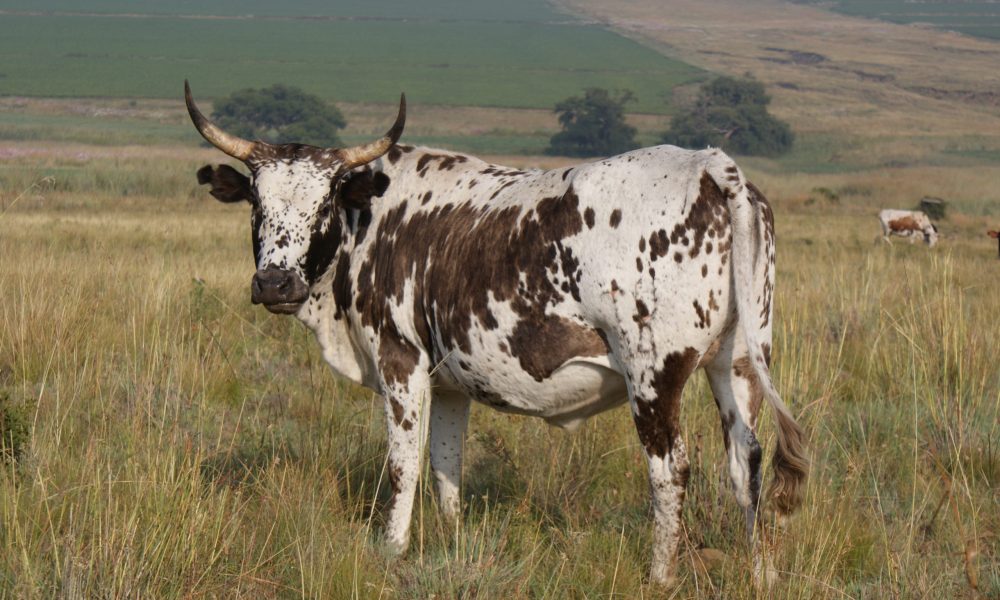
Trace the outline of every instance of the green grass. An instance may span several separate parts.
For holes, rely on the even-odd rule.
[[[848,15],[880,19],[900,24],[920,23],[979,37],[990,39],[1000,39],[1000,9],[995,2],[984,0],[964,0],[949,2],[911,2],[903,0],[836,0],[832,2],[816,0],[797,0],[802,3],[815,4]]]
[[[1,15],[0,20],[0,94],[54,97],[113,97],[180,98],[183,80],[188,77],[198,98],[218,97],[246,87],[261,87],[278,82],[301,87],[330,100],[353,102],[391,102],[403,90],[413,104],[429,104],[551,108],[556,102],[592,86],[633,90],[638,101],[629,108],[638,112],[669,113],[673,87],[705,78],[703,71],[663,56],[595,25],[556,25],[542,22],[360,21],[146,18]]]
[[[168,3],[151,0],[88,0],[84,2],[68,0],[1,0],[0,10],[40,12],[60,12],[108,14],[245,16],[252,15],[259,17],[309,17],[448,20],[455,21],[573,21],[572,16],[554,9],[553,5],[543,0],[511,0],[501,3],[484,0],[439,0],[417,3],[400,0],[339,0],[334,3],[321,0],[298,0],[281,4],[259,0],[180,0]]]

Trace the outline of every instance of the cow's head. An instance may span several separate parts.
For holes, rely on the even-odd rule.
[[[924,241],[929,247],[933,247],[937,242],[939,237],[938,233],[938,229],[935,224],[931,224],[923,229]]]
[[[405,123],[405,97],[401,96],[398,114],[392,127],[383,137],[371,143],[349,148],[323,148],[299,144],[271,144],[260,141],[249,141],[225,132],[205,117],[194,103],[188,84],[185,80],[185,100],[190,117],[200,134],[214,146],[245,164],[252,175],[248,178],[229,166],[203,167],[198,173],[198,182],[212,184],[211,194],[222,202],[248,201],[252,208],[252,232],[254,256],[257,269],[251,284],[251,302],[263,304],[272,313],[295,314],[308,298],[310,288],[326,271],[335,258],[342,240],[345,208],[357,208],[365,201],[360,196],[382,195],[389,181],[382,174],[374,175],[367,168],[365,173],[351,173],[386,153],[400,137]]]

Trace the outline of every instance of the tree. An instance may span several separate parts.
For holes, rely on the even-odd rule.
[[[663,136],[663,142],[691,148],[713,146],[744,155],[777,156],[790,150],[795,138],[788,124],[772,116],[766,109],[771,99],[766,93],[763,84],[751,78],[739,79],[728,77],[719,77],[703,86],[693,107],[689,110],[674,116],[670,128]]]
[[[296,142],[320,146],[337,146],[341,144],[337,131],[345,127],[346,121],[339,110],[316,96],[309,94],[298,88],[277,84],[261,89],[246,89],[238,91],[216,103],[212,115],[213,119],[223,130],[248,139],[258,139],[272,143]]]
[[[633,93],[627,90],[614,95],[602,88],[587,88],[583,97],[570,97],[557,104],[554,111],[559,114],[558,120],[563,130],[550,138],[550,147],[546,150],[546,154],[580,157],[607,156],[627,151],[639,147],[634,138],[637,130],[625,123],[624,104],[634,100]]]

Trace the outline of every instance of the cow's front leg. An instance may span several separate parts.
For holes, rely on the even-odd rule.
[[[451,392],[435,392],[430,410],[430,462],[436,481],[441,509],[449,522],[456,523],[460,512],[460,485],[464,439],[469,417],[470,400],[462,394]]]
[[[383,336],[379,350],[382,385],[387,419],[388,458],[387,466],[392,495],[386,528],[386,543],[388,550],[394,554],[401,555],[406,551],[409,541],[409,534],[414,498],[417,488],[427,427],[425,407],[429,401],[429,378],[426,358],[413,346],[399,338]]]

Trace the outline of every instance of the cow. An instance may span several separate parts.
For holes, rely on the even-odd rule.
[[[894,209],[883,209],[878,216],[881,228],[881,235],[875,242],[882,240],[891,244],[890,236],[894,235],[910,239],[911,244],[921,237],[929,247],[933,247],[938,241],[938,228],[930,222],[930,220],[924,212]]]
[[[647,461],[653,509],[652,583],[665,584],[673,580],[689,463],[679,421],[682,387],[696,369],[705,369],[720,414],[731,482],[752,543],[759,520],[762,451],[755,433],[758,411],[766,399],[778,426],[769,494],[776,513],[789,514],[800,504],[808,467],[804,432],[777,393],[770,375],[775,238],[772,213],[765,197],[721,150],[689,151],[670,146],[647,148],[578,166],[546,171],[516,169],[490,164],[467,154],[397,144],[405,123],[405,96],[390,131],[374,142],[344,149],[248,141],[221,130],[200,112],[185,81],[185,102],[194,125],[206,140],[250,169],[250,178],[227,166],[201,168],[198,176],[221,202],[248,201],[256,272],[251,279],[251,300],[273,313],[294,315],[315,333],[325,359],[336,373],[383,396],[388,438],[388,472],[392,495],[385,527],[385,544],[398,556],[408,548],[411,515],[425,444],[443,511],[450,521],[459,518],[463,442],[472,401],[509,413],[541,417],[552,425],[572,430],[591,416],[627,402]],[[753,543],[757,576],[773,576]]]
[[[1000,231],[988,230],[987,235],[991,238],[998,240],[998,257],[1000,257]]]

